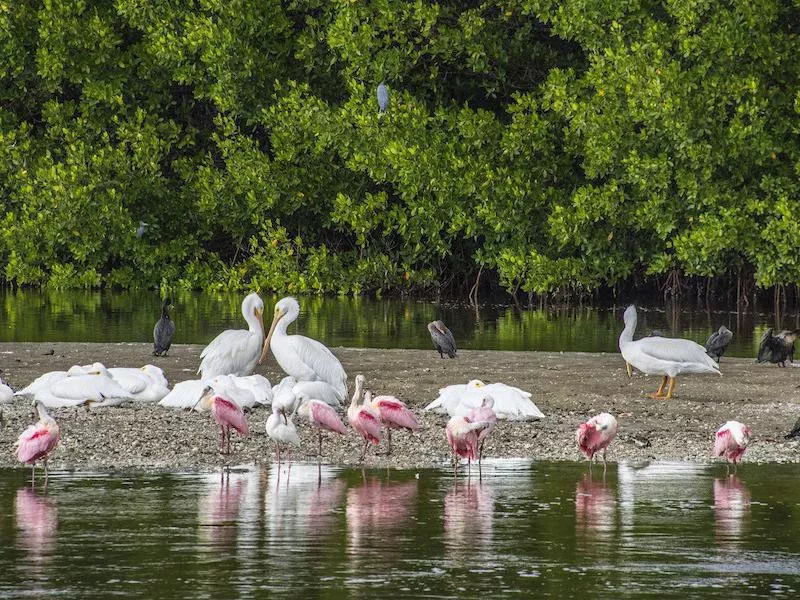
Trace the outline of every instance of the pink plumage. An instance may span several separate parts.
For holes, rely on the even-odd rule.
[[[576,432],[576,440],[580,449],[590,461],[597,452],[605,450],[617,434],[618,430],[618,425],[616,420],[610,413],[600,413],[579,426]]]
[[[336,412],[330,405],[318,400],[309,400],[309,419],[312,424],[321,429],[345,435],[346,429]]]
[[[367,441],[375,445],[379,444],[382,438],[380,414],[368,405],[355,406],[348,409],[348,419],[351,426]]]
[[[497,416],[492,407],[493,403],[485,402],[482,405],[469,411],[467,417],[471,422],[476,423],[480,422],[486,425],[476,430],[479,446],[495,427],[497,420]]]
[[[454,416],[448,422],[446,426],[446,434],[448,442],[451,448],[458,456],[471,460],[477,458],[478,436],[476,430],[481,426],[470,421],[467,417],[461,416]]]
[[[238,404],[221,396],[214,396],[212,403],[211,411],[216,421],[222,429],[232,427],[243,437],[248,435],[249,431],[248,423],[242,410]]]
[[[413,412],[408,409],[407,405],[395,397],[387,395],[373,397],[370,403],[373,408],[378,411],[382,423],[387,427],[393,429],[402,429],[415,430],[419,428],[420,424]]]
[[[47,413],[43,405],[37,403],[40,419],[37,423],[30,426],[18,437],[17,459],[24,464],[32,464],[39,460],[45,460],[56,447],[60,440],[60,430],[58,424]]]
[[[727,460],[736,464],[741,458],[745,452],[752,436],[752,432],[750,428],[737,421],[728,421],[716,432],[714,448],[714,457],[723,457]]]

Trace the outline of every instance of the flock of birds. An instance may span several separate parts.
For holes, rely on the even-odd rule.
[[[245,411],[261,404],[272,408],[266,423],[266,434],[274,441],[277,461],[301,443],[294,420],[298,415],[318,431],[317,457],[321,456],[323,432],[345,435],[348,431],[339,414],[348,393],[347,376],[339,360],[319,341],[300,335],[288,335],[287,327],[299,317],[299,303],[291,296],[276,302],[269,331],[265,333],[263,300],[254,292],[245,297],[241,310],[249,329],[223,331],[202,351],[197,379],[180,382],[170,390],[162,369],[152,365],[136,368],[107,368],[99,363],[46,373],[16,393],[0,382],[0,401],[10,401],[15,397],[32,397],[40,419],[18,436],[17,460],[32,466],[34,479],[36,463],[42,460],[47,478],[47,459],[59,442],[61,431],[46,409],[83,405],[112,406],[128,401],[158,402],[161,406],[211,412],[220,429],[220,452],[231,452],[231,429],[246,437],[250,431]],[[499,420],[533,420],[545,418],[526,391],[501,383],[488,384],[474,380],[441,388],[439,397],[423,409],[449,416],[444,432],[453,454],[453,467],[456,474],[460,457],[467,459],[468,473],[473,460],[481,461],[484,442]],[[637,318],[635,306],[629,306],[624,313],[624,326],[618,344],[631,376],[632,367],[646,374],[662,375],[662,381],[653,398],[672,398],[678,375],[689,373],[719,373],[719,362],[734,334],[723,326],[711,336],[705,347],[689,340],[653,335],[634,341]],[[363,462],[369,447],[387,438],[387,454],[392,454],[391,435],[393,430],[415,431],[421,424],[406,404],[392,395],[375,395],[365,387],[365,377],[358,374],[346,414],[348,423],[365,441],[359,460]],[[603,411],[579,426],[575,434],[577,445],[591,463],[601,453],[605,469],[607,449],[619,430],[615,416]],[[751,429],[737,421],[728,421],[715,434],[714,455],[737,465],[752,438]],[[773,337],[770,329],[762,340],[758,360],[768,360],[782,365],[792,357],[797,332],[783,332]],[[161,316],[154,329],[154,356],[167,356],[176,327],[169,316],[170,299],[164,299]],[[458,356],[454,336],[441,320],[428,323],[431,339],[441,358]],[[287,376],[274,386],[264,377],[252,371],[267,358],[269,350]],[[800,435],[800,421],[788,436]]]

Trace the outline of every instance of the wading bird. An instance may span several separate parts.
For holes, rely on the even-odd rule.
[[[442,360],[446,354],[451,359],[456,358],[457,349],[453,334],[441,320],[437,320],[429,323],[427,327],[430,333],[432,341]]]
[[[292,446],[300,446],[300,441],[296,427],[293,421],[294,413],[287,416],[281,412],[277,406],[273,406],[273,411],[266,421],[266,433],[275,443],[276,461],[280,465],[281,459],[281,452],[288,449],[288,461],[291,462],[291,458]]]
[[[733,333],[723,325],[719,329],[719,330],[711,334],[706,343],[705,348],[708,355],[718,363],[726,350],[732,339]]]
[[[636,308],[631,304],[624,313],[625,326],[619,337],[619,347],[625,362],[646,374],[663,375],[662,381],[657,391],[649,397],[671,399],[674,389],[677,375],[687,373],[713,373],[721,375],[718,364],[707,355],[704,347],[691,340],[659,337],[647,337],[634,341],[633,337],[637,322]],[[663,393],[668,383],[667,393]]]
[[[346,428],[337,414],[334,408],[322,401],[315,399],[308,399],[301,404],[298,410],[299,415],[307,419],[310,424],[318,429],[318,449],[317,458],[320,459],[322,452],[322,435],[323,431],[329,431],[342,435],[346,435]]]
[[[744,454],[752,436],[752,430],[739,421],[728,421],[715,433],[714,453],[714,457],[724,457],[727,462],[728,473],[730,470],[730,461],[734,466],[734,473],[738,470],[737,463]]]
[[[787,330],[783,330],[777,335],[772,335],[773,329],[770,328],[766,330],[761,339],[757,358],[757,362],[767,362],[776,363],[781,367],[786,367],[786,361],[793,362],[794,350],[794,345],[800,330],[791,331]]]
[[[603,412],[591,418],[586,422],[581,424],[576,431],[576,441],[580,449],[590,462],[590,470],[595,454],[602,450],[602,456],[605,472],[606,466],[606,454],[607,448],[618,432],[618,425],[617,421],[613,415]]]
[[[490,395],[484,398],[480,407],[473,409],[467,414],[467,418],[474,423],[485,423],[485,427],[476,430],[477,434],[478,451],[479,471],[481,467],[483,447],[485,440],[494,428],[497,421],[497,416],[493,409],[494,401]]]
[[[226,330],[219,334],[201,353],[201,362],[198,372],[202,379],[210,379],[218,375],[229,375],[246,376],[251,375],[259,359],[260,348],[264,339],[263,313],[264,309],[263,300],[255,293],[251,293],[242,301],[242,313],[248,325],[249,330]]]
[[[448,422],[446,426],[445,431],[448,443],[454,453],[453,462],[454,476],[457,476],[458,460],[459,457],[468,459],[468,478],[471,473],[471,460],[477,459],[478,441],[478,431],[489,426],[487,422],[472,422],[465,416],[454,416]]]
[[[215,420],[220,427],[221,434],[220,441],[220,453],[230,454],[231,442],[231,428],[235,429],[242,437],[246,437],[249,432],[248,423],[240,406],[234,401],[219,394],[210,386],[206,386],[202,395],[195,405],[205,410],[210,409]]]
[[[388,443],[387,455],[390,455],[392,451],[391,433],[393,429],[405,429],[412,432],[419,428],[420,424],[413,412],[409,410],[405,403],[393,396],[383,395],[372,397],[372,392],[367,390],[365,394],[365,399],[364,404],[370,406],[379,413],[382,424],[387,428],[387,445]]]
[[[161,316],[155,325],[153,332],[154,343],[153,356],[166,356],[172,342],[175,330],[175,324],[170,318],[168,313],[170,305],[170,299],[166,298],[163,302]]]
[[[377,88],[377,98],[379,106],[379,114],[385,113],[388,107],[389,103],[389,93],[387,87],[382,81]]]
[[[331,385],[338,399],[343,402],[347,395],[347,376],[340,362],[327,347],[318,341],[301,335],[287,335],[287,327],[299,317],[299,305],[293,297],[286,297],[277,302],[271,327],[263,345],[263,350],[258,361],[260,365],[264,361],[270,348],[277,362],[284,372],[293,377],[299,382],[323,381]]]
[[[380,443],[382,437],[380,413],[369,405],[361,404],[362,391],[365,379],[364,376],[359,374],[355,379],[355,390],[349,407],[347,413],[349,425],[355,430],[364,438],[365,443],[358,462],[361,462],[365,459],[367,448],[370,443],[376,445]]]
[[[47,461],[49,456],[60,442],[60,432],[58,424],[48,413],[44,405],[39,400],[34,400],[33,405],[39,414],[39,421],[26,429],[19,437],[17,443],[17,457],[20,462],[32,465],[32,485],[35,485],[35,463],[39,460],[43,460],[45,475],[45,486],[48,478]]]
[[[466,384],[455,384],[440,389],[438,398],[426,406],[423,410],[451,416],[465,416],[472,410],[481,407],[485,398],[490,397],[494,400],[493,409],[498,419],[503,420],[534,420],[544,418],[544,415],[530,399],[532,393],[501,383],[486,384],[479,380],[472,380]]]

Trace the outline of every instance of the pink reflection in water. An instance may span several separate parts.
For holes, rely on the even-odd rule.
[[[230,473],[223,472],[218,477],[216,482],[206,494],[200,498],[198,512],[199,540],[211,546],[232,548],[236,547],[237,527],[242,501],[247,490],[248,479],[234,474],[232,478]]]
[[[446,495],[444,501],[444,536],[446,544],[451,551],[458,555],[471,555],[476,549],[490,547],[493,535],[494,493],[490,486],[480,483],[455,485]]]
[[[392,530],[405,527],[412,516],[412,507],[417,495],[418,483],[416,479],[405,482],[385,482],[378,479],[369,479],[359,486],[350,488],[347,493],[346,511],[349,547],[353,550],[366,549],[371,539],[373,547],[382,547],[390,539]]]
[[[18,546],[27,553],[28,560],[23,568],[30,571],[29,575],[34,576],[43,574],[41,567],[51,557],[54,549],[58,525],[58,512],[55,502],[48,498],[38,495],[32,488],[22,488],[17,491],[15,502],[15,510],[18,533],[16,537]]]
[[[715,533],[718,540],[728,543],[741,541],[745,527],[746,519],[750,514],[751,497],[748,489],[744,482],[733,474],[725,479],[715,479],[713,483],[715,526]]]
[[[603,477],[593,479],[589,472],[577,483],[575,500],[576,512],[576,538],[591,541],[610,538],[615,531],[617,506],[615,490],[608,485]]]

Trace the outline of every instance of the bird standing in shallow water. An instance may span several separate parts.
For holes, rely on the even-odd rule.
[[[321,457],[322,445],[322,434],[323,430],[338,433],[342,435],[346,435],[346,428],[333,408],[325,402],[315,399],[309,399],[301,404],[298,413],[309,421],[310,424],[318,429],[318,451],[317,455],[318,459]]]
[[[478,443],[478,431],[487,428],[489,423],[483,422],[472,422],[467,416],[454,416],[448,421],[445,431],[448,443],[454,454],[453,461],[454,477],[457,477],[458,457],[467,458],[468,462],[468,478],[471,473],[471,461],[477,457]]]
[[[242,437],[246,437],[249,432],[247,420],[240,406],[234,401],[219,394],[211,387],[207,385],[202,395],[195,405],[206,410],[210,409],[215,420],[219,424],[221,432],[220,445],[220,452],[230,455],[231,441],[231,428],[235,429]]]
[[[355,380],[355,390],[347,412],[349,425],[360,434],[365,440],[364,446],[358,462],[361,462],[365,459],[367,448],[370,443],[375,445],[379,444],[382,438],[380,413],[369,405],[365,404],[361,404],[361,399],[362,391],[365,380],[364,375],[358,374]]]
[[[437,320],[429,323],[427,327],[433,343],[443,360],[445,354],[451,359],[456,358],[457,349],[453,334],[441,320]]]
[[[293,446],[300,446],[300,441],[296,427],[293,421],[294,413],[287,416],[277,406],[273,406],[273,411],[266,423],[266,433],[275,443],[276,459],[279,466],[280,464],[282,451],[288,450],[288,461],[291,462],[291,450]]]
[[[211,379],[218,375],[227,375],[248,376],[252,374],[259,359],[260,350],[264,337],[263,317],[264,305],[260,297],[255,293],[251,293],[242,301],[242,314],[248,325],[248,330],[225,330],[212,340],[201,353],[201,362],[198,372],[202,379]]]
[[[171,320],[168,312],[171,302],[169,298],[166,298],[163,303],[161,316],[155,325],[153,333],[154,343],[153,356],[166,356],[172,342],[175,330],[175,323]]]
[[[749,444],[752,434],[751,429],[740,422],[736,421],[727,421],[715,434],[714,457],[723,457],[729,462],[734,463],[734,473],[738,470],[737,463],[744,454]],[[730,467],[728,463],[728,471],[730,471]]]
[[[409,431],[414,431],[419,428],[420,424],[413,412],[409,410],[405,403],[393,396],[383,395],[372,398],[372,392],[368,390],[365,394],[365,399],[364,404],[370,406],[378,412],[381,422],[387,429],[387,435],[388,443],[387,455],[390,455],[392,451],[391,434],[392,429],[405,429]]]
[[[35,485],[35,463],[39,460],[44,461],[45,479],[45,487],[48,478],[47,461],[49,456],[60,442],[60,429],[57,423],[48,413],[44,405],[39,400],[34,400],[33,405],[39,414],[39,421],[26,429],[19,437],[17,443],[17,457],[20,462],[32,465],[32,486]]]
[[[616,418],[609,413],[603,412],[591,418],[586,422],[581,424],[576,432],[576,441],[580,449],[590,462],[590,471],[595,454],[602,450],[602,455],[604,467],[604,473],[606,468],[606,454],[607,448],[618,432],[618,424]]]
[[[732,339],[733,333],[723,325],[717,331],[711,334],[707,341],[705,346],[707,354],[711,357],[718,363],[726,350]]]
[[[485,427],[476,430],[477,434],[479,469],[479,473],[481,468],[483,447],[485,440],[494,428],[497,421],[497,416],[493,409],[494,401],[490,396],[484,398],[480,407],[473,409],[467,414],[467,418],[472,422],[485,423]]]

